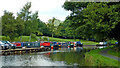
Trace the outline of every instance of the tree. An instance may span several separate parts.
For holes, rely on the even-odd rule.
[[[85,17],[84,21],[85,23],[90,25],[91,27],[91,29],[89,26],[89,30],[90,29],[94,32],[91,33],[93,33],[95,37],[100,38],[102,39],[100,40],[108,38],[109,35],[108,35],[111,30],[111,29],[115,28],[115,25],[118,24],[120,17],[119,16],[119,12],[116,12],[114,9],[115,6],[113,5],[114,6],[109,6],[105,3],[89,3],[89,5],[82,11],[84,12],[83,15]]]
[[[32,14],[32,12],[30,10],[31,6],[31,2],[27,2],[29,3],[25,4],[25,6],[23,6],[23,7],[19,13],[17,14],[19,19],[23,21],[20,22],[24,25],[24,30],[22,32],[23,34],[21,35],[30,35],[30,40],[31,38],[31,34],[42,35],[43,35],[41,31],[40,30],[41,27],[39,27],[39,23],[41,22],[39,18],[38,17],[38,11],[36,11],[36,12]]]
[[[82,36],[86,38],[94,38],[99,40],[100,42],[100,40],[108,38],[110,31],[115,28],[115,25],[117,25],[119,21],[119,13],[120,12],[116,11],[116,7],[117,8],[119,4],[116,5],[115,3],[113,6],[113,2],[111,6],[110,3],[87,3],[83,6],[81,6],[82,4],[78,2],[79,3],[76,3],[72,2],[75,4],[71,5],[75,8],[73,9],[69,8],[68,5],[64,4],[64,8],[68,10],[71,10],[72,11],[71,16],[67,17],[68,20],[71,20],[71,27],[74,27],[78,33]],[[80,7],[75,7],[78,6]],[[68,1],[67,3],[69,3]]]
[[[2,20],[0,16],[0,37],[2,34]],[[1,37],[0,39],[1,41]]]
[[[63,8],[69,11],[69,10],[72,11],[70,15],[71,16],[67,16],[65,21],[68,21],[69,25],[68,24],[69,28],[73,29],[74,34],[74,38],[77,36],[78,37],[82,36],[80,37],[85,38],[86,38],[85,34],[84,34],[83,30],[78,28],[79,26],[84,24],[83,19],[84,21],[84,16],[83,16],[81,11],[85,8],[87,7],[88,3],[89,2],[65,2],[63,6]],[[82,31],[82,32],[81,33],[81,31]]]
[[[58,37],[62,36],[62,32],[60,31],[64,30],[64,27],[62,23],[64,23],[58,19],[56,19],[54,23],[55,28],[56,28],[54,33],[56,33],[54,35]]]
[[[38,26],[38,30],[40,33],[41,31],[43,35],[50,35],[49,29],[46,24],[47,23],[45,23],[40,20],[39,21]]]
[[[17,16],[23,20],[24,24],[24,30],[23,34],[26,35],[30,35],[32,31],[31,26],[31,11],[30,10],[31,6],[31,2],[29,2],[26,4],[25,5],[21,10],[18,14],[17,12]]]
[[[30,20],[31,16],[30,17],[31,11],[30,10],[31,6],[31,2],[27,2],[27,5],[26,3],[24,7],[23,5],[23,7],[19,13],[16,14],[19,16],[24,22],[25,20],[25,22]]]
[[[52,33],[52,38],[54,34],[56,27],[55,29],[54,21],[56,20],[53,16],[53,19],[49,19],[48,22],[49,22],[48,25],[49,28],[51,33]]]
[[[32,32],[35,33],[38,31],[38,25],[39,21],[38,16],[38,11],[36,11],[31,17],[31,24]]]
[[[13,41],[15,38],[16,37],[18,36],[17,29],[17,25],[14,15],[13,17],[13,13],[6,11],[4,11],[4,15],[2,17],[2,35],[7,36],[9,36],[11,41]]]
[[[16,25],[17,29],[17,33],[20,37],[20,41],[22,41],[22,36],[24,32],[24,21],[20,18],[18,17],[17,16],[16,21],[17,27]]]
[[[64,27],[62,23],[60,23],[59,26],[58,25],[56,32],[55,30],[55,35],[58,37],[62,37],[65,32],[65,31]]]

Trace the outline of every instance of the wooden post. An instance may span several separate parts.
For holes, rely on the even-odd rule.
[[[31,50],[30,48],[30,52],[31,54]]]
[[[15,55],[17,53],[15,50]]]
[[[20,51],[20,55],[22,52],[23,51]]]

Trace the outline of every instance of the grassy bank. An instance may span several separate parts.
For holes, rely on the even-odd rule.
[[[76,39],[77,40],[71,39],[67,39],[55,38],[49,37],[49,40],[52,41],[64,42],[71,41],[71,42],[75,41],[79,41],[85,45],[95,45],[99,43],[96,42],[84,40],[82,40]]]
[[[81,40],[77,39],[76,40],[72,39],[66,39],[56,38],[48,37],[50,42],[51,41],[63,42],[72,41],[70,42],[77,41],[81,41],[81,43],[83,43],[85,45],[95,45],[99,43],[90,41],[85,40]],[[30,36],[22,36],[22,42],[29,41],[30,40]],[[9,37],[1,36],[0,36],[2,39],[3,40],[9,40],[10,42],[10,38]],[[20,37],[16,37],[18,38],[15,38],[14,42],[15,40],[15,42],[20,41]],[[36,41],[39,39],[33,38],[31,38],[31,42]],[[42,38],[45,40],[43,41],[48,41],[47,37]],[[37,38],[41,39],[41,36],[37,36]]]
[[[102,50],[105,50],[103,49],[96,49],[98,50],[93,50],[89,52],[88,51],[85,55],[85,61],[87,66],[118,66],[119,62],[116,60],[106,57],[103,56],[98,53]]]
[[[116,50],[110,50],[109,49],[108,54],[118,57],[120,57],[120,53],[115,51]]]

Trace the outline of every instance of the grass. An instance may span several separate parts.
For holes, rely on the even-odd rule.
[[[83,40],[75,39],[77,40],[71,39],[66,39],[56,38],[48,37],[49,39],[49,41],[53,41],[62,42],[66,42],[71,41],[71,42],[76,41],[80,41],[80,42],[84,44],[82,45],[95,45],[99,43],[96,42],[84,40]],[[22,42],[29,41],[30,37],[31,36],[22,36]],[[0,37],[1,38],[3,39],[1,40],[6,40],[10,41],[10,38],[9,37],[1,36]],[[20,37],[16,37],[14,41],[16,41],[14,42],[20,41]],[[38,40],[34,38],[31,38],[31,42],[36,41]],[[44,41],[48,41],[46,37],[45,36]],[[41,39],[41,36],[38,36],[36,37]]]
[[[28,41],[30,40],[30,36],[22,36],[22,40],[23,42]],[[36,41],[38,40],[34,38],[31,38],[31,42]],[[20,37],[16,38],[15,37],[15,41],[20,41]]]
[[[85,45],[95,45],[99,43],[96,42],[84,40],[83,40],[75,39],[77,40],[71,39],[66,39],[56,38],[48,37],[49,39],[49,41],[53,41],[62,42],[66,42],[70,41],[71,42],[75,41],[79,41]],[[45,41],[48,41],[46,38]],[[39,36],[39,38],[40,38],[40,37]]]
[[[98,53],[102,50],[105,50],[103,49],[95,49],[97,50],[93,50],[91,51],[86,53],[85,56],[86,65],[89,66],[118,66],[119,62],[116,60],[106,57],[103,56]],[[106,48],[105,47],[105,49],[106,49]]]
[[[5,37],[7,36],[0,36],[0,40],[10,40],[9,36]]]
[[[109,50],[108,53],[108,54],[118,57],[120,57],[120,53],[113,50]]]
[[[22,42],[29,41],[30,37],[31,36],[22,36]],[[8,37],[4,36],[0,36],[1,39],[2,37],[2,40],[6,41],[10,41],[10,38],[7,36]],[[20,41],[20,37],[16,37],[14,41],[15,42],[16,42]],[[38,40],[34,38],[31,38],[31,42],[36,41]]]
[[[96,42],[84,40],[83,40],[75,39],[77,40],[71,39],[66,39],[56,38],[48,37],[49,39],[49,41],[53,41],[62,42],[66,42],[71,41],[69,42],[79,41],[85,45],[95,45],[99,43]]]

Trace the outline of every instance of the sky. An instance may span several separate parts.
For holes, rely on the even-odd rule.
[[[6,10],[10,12],[13,12],[15,17],[18,11],[19,12],[22,8],[27,2],[31,2],[32,4],[31,9],[30,9],[32,12],[33,13],[36,11],[38,11],[40,20],[44,21],[42,22],[47,22],[48,20],[53,18],[54,17],[62,21],[64,21],[67,16],[72,12],[68,11],[67,11],[63,8],[62,7],[63,3],[64,5],[65,0],[0,0],[0,17],[5,13],[2,11]]]

